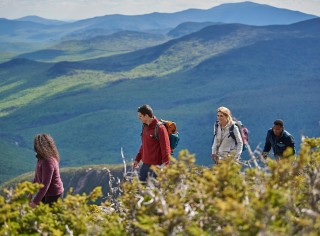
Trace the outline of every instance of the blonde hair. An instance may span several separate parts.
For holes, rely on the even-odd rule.
[[[230,122],[230,125],[233,121],[231,114],[231,112],[228,108],[224,107],[219,107],[217,110],[217,112],[219,112],[226,116],[228,121],[229,124]]]
[[[37,134],[34,139],[34,148],[35,152],[39,155],[39,158],[50,158],[52,157],[59,161],[60,159],[60,157],[57,148],[53,139],[49,134]]]

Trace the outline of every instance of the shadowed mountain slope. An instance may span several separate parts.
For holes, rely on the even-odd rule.
[[[156,45],[166,42],[168,39],[163,35],[149,33],[129,31],[122,31],[110,35],[102,36],[97,36],[89,39],[81,40],[72,40],[64,41],[47,49],[19,55],[15,58],[23,58],[42,61],[71,61],[84,60],[90,58],[112,56],[110,55],[121,54]]]

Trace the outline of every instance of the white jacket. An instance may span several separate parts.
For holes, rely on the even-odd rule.
[[[216,154],[219,158],[220,159],[222,159],[227,155],[233,152],[235,152],[235,158],[239,159],[242,152],[243,144],[243,143],[240,132],[238,128],[235,124],[235,122],[233,122],[234,126],[234,130],[233,131],[235,135],[237,141],[237,145],[235,145],[235,140],[231,137],[229,132],[230,124],[227,124],[225,128],[221,128],[219,123],[218,125],[218,130],[213,132],[216,132],[216,136],[214,137],[214,141],[212,147],[212,154]]]

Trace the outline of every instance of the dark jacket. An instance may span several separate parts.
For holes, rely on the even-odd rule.
[[[283,130],[282,134],[278,137],[275,135],[272,129],[273,128],[269,129],[267,133],[265,145],[263,151],[264,152],[268,152],[271,150],[271,146],[272,148],[275,156],[281,156],[284,154],[283,153],[287,147],[291,147],[293,150],[293,154],[295,154],[295,144],[293,136],[288,132],[285,130]]]
[[[158,131],[159,141],[154,137],[155,133],[155,128],[158,121],[155,117],[150,125],[144,125],[142,132],[142,144],[138,153],[135,159],[138,163],[141,159],[141,161],[146,164],[153,165],[169,164],[169,157],[171,153],[170,144],[169,138],[167,130],[164,125],[159,125]]]

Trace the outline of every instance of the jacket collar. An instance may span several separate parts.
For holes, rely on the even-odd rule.
[[[156,124],[157,126],[158,121],[156,117],[154,116],[153,120],[152,121],[149,125],[143,124],[146,126],[150,128],[155,128]]]

